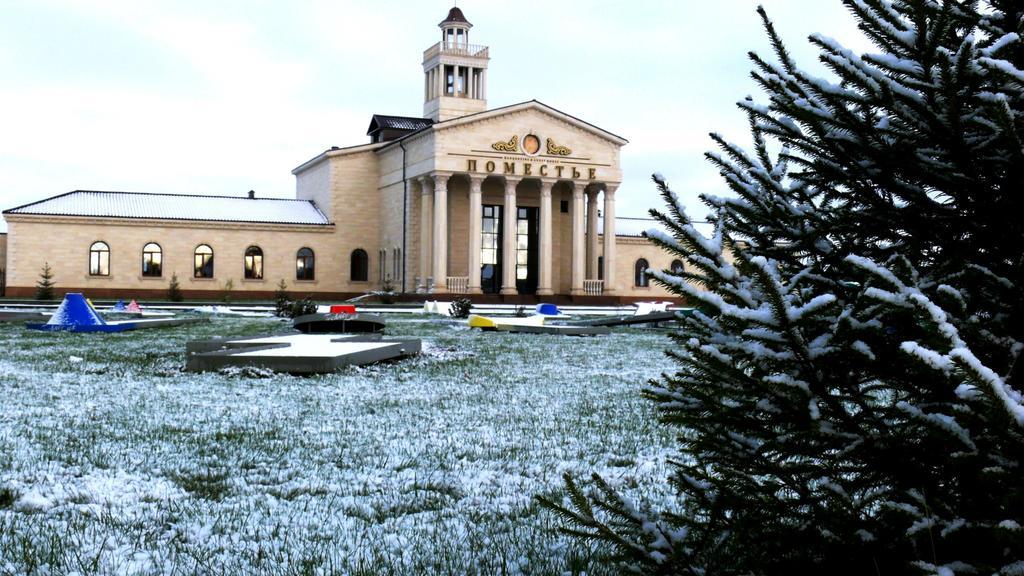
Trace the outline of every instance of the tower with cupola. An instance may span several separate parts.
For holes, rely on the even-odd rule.
[[[486,110],[486,75],[489,58],[489,47],[470,44],[469,33],[472,26],[459,7],[453,7],[439,26],[442,32],[441,41],[426,50],[423,57],[424,79],[424,117],[439,122]]]

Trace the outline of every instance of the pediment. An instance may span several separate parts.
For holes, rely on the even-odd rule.
[[[438,123],[433,127],[436,169],[461,172],[532,177],[613,182],[621,181],[619,162],[620,148],[628,142],[621,137],[535,101],[519,104]]]

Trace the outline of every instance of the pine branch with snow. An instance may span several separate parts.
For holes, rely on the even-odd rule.
[[[751,54],[753,77],[768,97],[765,104],[748,97],[737,104],[749,120],[753,146],[749,152],[713,133],[718,149],[706,158],[719,169],[730,196],[702,196],[715,232],[703,237],[662,175],[654,178],[668,209],[651,213],[666,231],[650,230],[649,239],[687,264],[682,272],[651,270],[654,280],[697,305],[699,311],[681,320],[668,355],[676,367],[642,392],[657,404],[662,422],[679,430],[679,452],[670,481],[680,495],[675,510],[660,512],[627,505],[604,479],[593,478],[590,490],[567,479],[568,501],[548,504],[576,535],[608,544],[610,555],[637,572],[721,574],[862,573],[1024,574],[1024,378],[1020,358],[1024,348],[1024,196],[1019,192],[1024,170],[1024,6],[1018,1],[844,0],[880,53],[858,55],[821,33],[810,36],[832,78],[817,78],[798,67],[763,9],[759,9],[778,63]],[[678,536],[667,547],[645,526]]]

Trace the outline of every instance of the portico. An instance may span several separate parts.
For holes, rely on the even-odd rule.
[[[604,230],[614,231],[614,194],[618,183],[576,181],[508,175],[484,176],[476,173],[435,171],[417,178],[420,220],[420,244],[431,248],[420,252],[419,269],[430,273],[416,278],[416,291],[437,294],[471,294],[498,293],[502,295],[534,294],[547,297],[557,292],[575,295],[611,295],[616,293],[614,279],[606,276],[605,270],[614,270],[614,248],[609,259],[604,256],[598,232],[598,219],[603,218]],[[603,195],[605,208],[603,212],[597,208]],[[449,225],[453,220],[461,225],[455,229]],[[567,203],[568,217],[560,210]],[[558,274],[552,273],[556,264],[561,267]]]

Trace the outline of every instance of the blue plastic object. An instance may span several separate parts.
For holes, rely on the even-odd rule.
[[[560,315],[560,312],[555,304],[547,303],[542,303],[537,305],[536,309],[536,313],[542,315],[551,316],[555,316]]]
[[[27,324],[26,328],[45,331],[96,332],[118,332],[135,329],[135,325],[130,323],[122,323],[110,325],[104,321],[81,293],[68,293],[57,310],[46,324]]]
[[[127,308],[125,303],[124,303],[123,299],[119,299],[117,303],[112,307],[111,312],[116,312],[120,313],[127,312]]]

